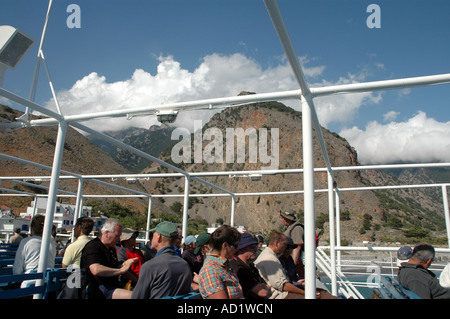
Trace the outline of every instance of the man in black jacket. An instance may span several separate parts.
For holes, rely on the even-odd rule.
[[[439,281],[434,273],[428,270],[435,257],[435,250],[433,246],[429,244],[423,243],[414,247],[412,255],[408,262],[402,263],[399,270],[398,279],[399,283],[406,289],[409,289],[423,299],[450,299],[450,289],[442,287],[439,283]]]
[[[256,255],[258,247],[258,243],[250,233],[246,232],[242,236],[237,249],[237,253],[231,261],[230,259],[230,264],[237,276],[242,287],[245,298],[250,299],[266,299],[270,297],[271,293],[270,289],[264,280],[260,275],[253,263],[257,256]]]

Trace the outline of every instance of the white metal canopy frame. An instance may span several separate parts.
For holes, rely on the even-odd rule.
[[[334,182],[333,172],[344,168],[333,168],[330,163],[313,101],[317,97],[329,95],[416,87],[450,83],[450,73],[446,74],[382,81],[315,88],[310,88],[306,80],[294,49],[276,0],[263,0],[278,35],[299,86],[299,90],[200,100],[130,109],[66,116],[62,112],[50,78],[50,74],[44,59],[43,49],[45,37],[53,1],[50,0],[38,52],[35,74],[28,99],[0,88],[0,95],[27,108],[25,114],[16,122],[0,124],[0,128],[11,129],[39,126],[58,125],[58,131],[52,167],[45,167],[51,171],[50,182],[48,190],[47,215],[44,230],[38,271],[44,271],[47,267],[48,246],[57,196],[77,196],[77,205],[80,205],[83,181],[87,179],[102,183],[99,179],[111,177],[99,176],[81,176],[77,174],[61,171],[61,163],[66,133],[68,125],[98,137],[126,150],[164,166],[175,172],[173,176],[185,177],[184,195],[183,210],[183,224],[182,229],[184,238],[187,230],[188,202],[190,194],[190,180],[195,180],[214,188],[224,194],[209,194],[213,196],[228,196],[232,198],[231,212],[232,216],[231,223],[234,224],[235,199],[237,195],[200,178],[206,174],[196,173],[189,173],[115,139],[82,125],[81,122],[101,118],[125,117],[155,114],[202,108],[211,109],[223,106],[232,106],[241,103],[250,103],[279,100],[300,99],[302,104],[303,158],[304,167],[297,171],[285,170],[274,172],[267,171],[247,172],[248,174],[303,173],[304,191],[280,192],[280,194],[293,193],[304,194],[305,252],[305,298],[315,299],[316,284],[315,219],[314,196],[314,175],[313,146],[313,126],[317,135],[326,165],[322,171],[328,173],[328,189],[329,203],[330,225],[334,225],[335,216],[334,212],[336,199],[336,211],[339,215],[338,194],[345,189],[338,189]],[[34,102],[37,76],[40,62],[44,63],[51,91],[57,107],[58,113],[53,112]],[[59,195],[58,183],[61,178],[78,178],[79,186],[77,194]],[[448,218],[447,184],[442,184],[444,204],[448,235],[450,232]],[[29,109],[45,114],[48,118],[36,120],[28,120]],[[151,210],[151,198],[157,196],[128,189],[123,189],[134,194],[128,196],[143,196],[149,198],[149,217]],[[334,227],[330,227],[330,247],[336,247]],[[242,174],[246,172],[220,172],[216,175]],[[336,262],[335,249],[331,249],[331,261]],[[450,166],[449,162],[446,164],[430,164],[434,166]],[[14,195],[30,196],[30,194],[19,194]],[[1,154],[0,158],[9,156]],[[347,169],[361,169],[352,167]],[[67,176],[60,176],[61,172]],[[112,183],[105,183],[114,187]]]

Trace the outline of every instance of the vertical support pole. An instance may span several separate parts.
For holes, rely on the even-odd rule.
[[[230,226],[234,227],[235,221],[235,204],[236,200],[234,194],[232,197],[231,213],[231,217]]]
[[[82,194],[83,180],[81,177],[78,181],[77,199],[76,200],[75,212],[74,216],[73,225],[71,236],[71,242],[73,243],[75,240],[75,236],[74,232],[75,230],[75,226],[76,222],[81,215],[82,207],[81,203],[82,201]]]
[[[67,128],[67,123],[64,121],[60,121],[58,128],[58,134],[56,143],[51,176],[45,219],[41,245],[41,252],[38,267],[38,272],[46,272],[49,252],[49,248],[51,244],[51,234],[56,202],[61,165],[63,154],[65,139]],[[42,284],[43,278],[39,284]]]
[[[312,115],[310,106],[312,102],[311,95],[305,96],[303,94],[301,99],[302,105],[302,124],[303,146],[304,186],[304,202],[305,242],[305,299],[315,299],[316,289],[316,282],[315,241],[315,218],[314,195],[314,179],[313,144],[313,138]]]
[[[190,184],[190,178],[189,176],[185,176],[185,190],[183,208],[182,228],[182,235],[183,237],[182,242],[183,244],[187,235],[187,231],[188,213],[189,200]]]
[[[336,197],[336,212],[335,216],[336,224],[336,244],[339,248],[341,245],[341,240],[340,221],[340,194],[336,189],[335,199]],[[341,270],[341,252],[339,249],[337,252],[337,268],[340,272]]]
[[[37,204],[38,198],[36,195],[34,198],[33,209],[31,219],[36,215],[37,208]]]
[[[329,233],[330,243],[330,257],[331,263],[330,267],[331,271],[331,282],[332,294],[336,296],[337,294],[336,270],[336,261],[335,238],[335,219],[334,214],[335,216],[334,203],[334,191],[333,178],[330,172],[327,170],[328,182],[328,191],[329,213],[329,229],[330,235]]]
[[[391,270],[391,277],[394,278],[395,278],[394,275],[394,265],[392,251],[389,252],[390,256]]]
[[[445,185],[443,185],[442,188],[443,203],[444,207],[444,212],[446,224],[446,226],[448,241],[449,249],[450,247],[450,220],[448,198],[447,193],[447,189]]]
[[[145,237],[145,244],[147,244],[148,243],[150,238],[149,238],[151,226],[151,220],[152,202],[152,198],[150,195],[149,200],[148,210],[147,221],[147,225]]]

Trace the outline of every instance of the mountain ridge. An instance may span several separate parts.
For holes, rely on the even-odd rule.
[[[342,223],[343,237],[346,241],[378,239],[383,240],[396,240],[402,237],[406,230],[423,226],[411,219],[409,212],[396,211],[398,207],[408,210],[417,209],[425,211],[420,217],[430,230],[429,236],[438,236],[433,231],[442,231],[443,227],[442,206],[422,190],[377,191],[348,193],[341,198],[341,209],[347,217]],[[277,102],[266,102],[228,108],[212,117],[202,130],[203,133],[212,128],[221,130],[224,137],[228,128],[267,128],[278,127],[280,131],[280,169],[286,169],[302,167],[301,113]],[[303,201],[297,197],[287,195],[282,199],[271,195],[259,197],[241,196],[238,200],[235,224],[244,225],[253,233],[281,227],[277,216],[280,210],[294,210],[302,219]],[[215,177],[206,179],[224,188],[237,193],[251,190],[260,191],[273,191],[282,190],[284,186],[292,186],[292,189],[303,189],[302,176],[295,179],[286,176],[278,177],[285,182],[281,183],[270,176],[263,176],[261,181],[255,183],[249,179],[240,178],[234,181],[228,177],[224,178]],[[322,128],[328,153],[332,166],[358,166],[357,153],[346,140],[337,134]],[[401,180],[389,174],[375,170],[367,171],[335,172],[339,187],[360,187],[386,183],[402,184]],[[189,217],[194,218],[205,218],[210,224],[218,220],[230,221],[229,213],[230,203],[225,199],[219,198],[212,203],[207,199],[202,199],[195,202],[189,210]],[[232,163],[194,164],[193,158],[189,164],[178,164],[182,168],[189,172],[247,170],[258,170],[261,165],[248,163]],[[327,219],[320,217],[323,212],[328,212],[327,194],[316,194],[316,212],[319,220],[315,222],[326,229],[318,230],[326,233]],[[182,182],[173,180],[159,183],[156,187],[166,192],[181,191],[184,186]],[[314,167],[325,167],[325,163],[314,134]],[[316,188],[327,189],[326,174],[315,174]],[[205,186],[192,184],[191,191],[199,193],[209,192]],[[170,206],[176,203],[178,199],[166,199],[166,204]],[[162,159],[171,161],[170,152],[166,151]],[[152,166],[142,172],[154,171],[158,167]],[[396,222],[396,215],[401,216],[402,223]],[[203,150],[211,141],[203,142]],[[154,188],[156,184],[149,184],[148,189]],[[421,198],[420,202],[414,201],[414,197]],[[438,216],[442,217],[441,221],[436,221]],[[427,217],[431,210],[433,216]],[[418,194],[412,196],[410,192]],[[286,201],[292,204],[286,205]],[[389,198],[388,204],[385,199]]]
[[[340,201],[342,240],[348,242],[364,240],[399,241],[442,238],[444,230],[442,204],[439,193],[420,190],[397,190],[393,191],[371,191],[343,192]],[[223,131],[224,137],[228,128],[254,128],[279,129],[279,169],[302,168],[301,113],[277,102],[266,102],[228,108],[217,114],[203,127],[202,132],[215,128]],[[134,158],[101,145],[97,146],[74,130],[69,129],[65,146],[63,169],[84,174],[100,174],[113,171],[122,173],[139,172],[168,172],[165,168],[152,162],[149,166],[144,162],[123,167],[120,162],[135,162]],[[237,196],[235,224],[244,226],[253,233],[266,233],[273,229],[280,229],[279,212],[283,210],[295,211],[299,218],[303,218],[303,200],[300,195],[245,196]],[[191,172],[259,170],[262,163],[249,163],[247,151],[244,163],[191,163],[173,163],[170,150],[180,141],[171,141],[171,135],[175,125],[149,128],[151,130],[131,128],[124,132],[108,133],[142,150],[148,150],[149,144],[158,144],[151,155],[158,157]],[[39,163],[51,166],[56,138],[56,128],[45,128],[37,127],[18,130],[12,133],[0,132],[0,152],[28,159],[38,159]],[[212,177],[204,179],[236,193],[261,192],[304,189],[302,175],[285,174],[277,176],[263,176],[258,182],[247,178]],[[338,187],[358,187],[418,181],[430,181],[429,170],[403,171],[393,175],[378,170],[364,171],[335,172]],[[221,220],[230,223],[230,198],[191,197],[188,211],[190,219],[202,219],[211,224]],[[332,166],[359,166],[356,152],[346,140],[337,134],[321,128]],[[152,179],[131,184],[123,181],[122,185],[154,194],[183,194],[184,180],[177,178]],[[322,233],[322,240],[328,240],[328,194],[318,192],[315,196],[317,231]],[[164,213],[179,213],[181,197],[153,200],[153,217]],[[12,171],[25,175],[37,175],[43,172],[2,160],[1,176],[8,176]],[[121,200],[126,205],[132,207],[145,216],[148,203],[144,200]],[[212,194],[217,192],[197,182],[191,182],[191,194]],[[325,167],[323,158],[314,133],[314,167]],[[316,189],[327,189],[327,174],[317,173],[315,177]],[[9,120],[17,118],[21,113],[2,106],[0,116]],[[13,208],[27,206],[22,200],[11,200],[9,206]],[[443,174],[436,174],[445,180],[449,170],[443,170]],[[69,190],[76,192],[76,184],[66,185]],[[89,192],[95,192],[99,185],[89,186]],[[208,146],[210,140],[203,140],[203,147]],[[427,232],[413,232],[419,229]]]

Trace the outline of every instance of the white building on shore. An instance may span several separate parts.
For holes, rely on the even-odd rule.
[[[75,205],[67,204],[56,203],[53,223],[57,228],[57,232],[70,232],[73,227],[75,222],[74,219],[76,207]],[[47,198],[35,198],[37,199],[31,202],[31,207],[27,207],[27,212],[24,213],[20,213],[20,217],[31,220],[33,216],[38,214],[45,215],[47,206]],[[87,216],[91,216],[92,207],[88,206],[83,206],[79,217]]]

